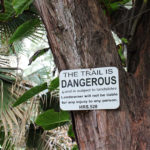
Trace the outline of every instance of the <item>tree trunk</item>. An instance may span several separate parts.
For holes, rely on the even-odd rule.
[[[137,14],[141,14],[139,19],[137,23],[136,29],[131,41],[128,47],[129,63],[129,67],[128,68],[129,72],[134,74],[134,77],[137,81],[140,86],[140,87],[143,92],[143,99],[142,97],[143,105],[143,114],[141,130],[142,130],[140,137],[140,142],[143,146],[143,149],[146,150],[150,150],[150,103],[150,72],[149,74],[150,68],[150,21],[150,1],[145,2],[142,0],[138,0],[135,7],[140,9],[142,6],[142,2],[144,5],[143,9],[141,12],[137,12]]]
[[[119,70],[120,92],[120,98],[121,104],[119,109],[115,110],[75,111],[71,112],[72,120],[75,130],[78,145],[80,150],[150,150],[149,131],[150,119],[145,123],[145,119],[148,119],[149,110],[142,96],[142,91],[139,86],[142,82],[137,82],[133,76],[125,72],[121,65],[121,62],[116,49],[115,43],[112,37],[110,28],[104,15],[102,10],[99,5],[97,0],[75,0],[77,1],[69,0],[35,0],[35,5],[38,10],[45,25],[49,42],[56,64],[60,71],[66,69],[87,68],[91,68],[109,66],[116,66]],[[136,72],[135,76],[138,76]]]

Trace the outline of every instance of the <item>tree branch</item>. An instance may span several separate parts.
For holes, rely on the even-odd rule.
[[[113,13],[112,14],[110,17],[111,29],[121,38],[123,37],[128,38],[129,36],[130,31],[131,21],[132,18],[131,18],[133,15],[133,9],[131,9],[129,10],[124,7],[120,7],[120,9],[119,9]]]

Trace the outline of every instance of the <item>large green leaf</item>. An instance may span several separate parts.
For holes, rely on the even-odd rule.
[[[59,77],[57,77],[51,81],[49,88],[50,91],[52,91],[58,88],[59,86]]]
[[[13,0],[13,4],[12,2],[13,6],[14,10],[15,10],[17,15],[21,14],[24,10],[28,9],[30,5],[33,1],[34,0]]]
[[[27,101],[29,99],[38,94],[42,91],[46,89],[47,89],[47,83],[45,83],[40,85],[39,85],[32,88],[26,92],[20,97],[19,98],[14,104],[13,107],[15,107],[22,103]]]
[[[43,113],[38,116],[35,122],[37,125],[42,126],[45,130],[49,130],[59,127],[57,126],[61,126],[68,122],[70,122],[70,118],[69,113],[64,111],[58,112],[56,112],[52,109],[49,110]]]
[[[14,41],[21,40],[24,38],[29,36],[35,31],[36,27],[40,26],[40,20],[38,19],[32,19],[20,25],[13,34],[10,39],[9,42],[11,45]]]

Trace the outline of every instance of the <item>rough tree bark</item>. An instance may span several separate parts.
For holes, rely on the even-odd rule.
[[[150,150],[150,121],[149,98],[148,89],[144,94],[144,100],[142,89],[146,88],[149,89],[149,84],[150,76],[146,69],[149,65],[149,52],[148,51],[150,43],[147,43],[149,35],[147,32],[144,42],[146,43],[143,47],[139,44],[141,46],[138,53],[138,57],[142,56],[140,60],[132,72],[134,75],[126,73],[122,67],[116,48],[115,43],[112,37],[110,28],[104,15],[102,10],[99,5],[97,0],[35,0],[35,5],[40,14],[47,31],[47,35],[56,64],[60,71],[65,69],[88,68],[108,66],[115,66],[119,68],[120,91],[120,97],[121,105],[119,109],[115,110],[81,111],[77,111],[71,112],[72,116],[72,119],[79,148],[82,150]],[[136,40],[144,29],[144,22],[146,18],[150,16],[150,14],[143,19],[135,33],[133,42]],[[143,71],[145,75],[141,78]],[[140,40],[142,45],[143,39]],[[131,43],[129,47],[133,47]],[[135,49],[139,47],[135,45]],[[148,63],[144,62],[148,59]],[[144,65],[144,69],[142,68],[142,64]],[[140,88],[141,84],[143,88]]]

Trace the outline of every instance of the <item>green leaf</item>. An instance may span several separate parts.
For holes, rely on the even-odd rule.
[[[71,149],[74,150],[79,150],[77,145],[73,145],[75,146]]]
[[[75,137],[72,126],[71,124],[68,131],[68,136],[73,139],[75,140]]]
[[[64,125],[70,121],[63,121],[65,122],[61,122],[48,125],[44,126],[42,126],[44,130],[50,130],[54,129],[58,127],[60,127]]]
[[[121,38],[121,41],[126,44],[128,44],[128,40],[125,38]]]
[[[111,11],[115,11],[116,10],[120,7],[120,3],[119,2],[115,2],[110,4]]]
[[[49,110],[43,113],[38,116],[35,122],[37,125],[42,126],[45,130],[49,130],[59,127],[57,126],[61,126],[69,122],[70,122],[70,117],[69,113],[65,111],[57,112],[56,112],[52,109]]]
[[[46,89],[47,89],[47,83],[45,83],[40,85],[39,85],[32,88],[26,92],[20,97],[19,98],[13,105],[13,107],[15,107],[22,103],[27,101],[29,99],[38,94],[42,91]]]
[[[5,22],[9,20],[10,18],[14,16],[15,12],[15,10],[14,10],[12,5],[11,0],[4,0],[4,8],[3,12],[0,13],[0,20],[1,22]]]
[[[6,75],[5,75],[1,73],[0,75],[0,79],[5,80],[3,81],[7,81],[11,83],[12,83],[16,81],[16,79],[10,76]]]
[[[129,2],[131,0],[122,0],[118,1],[110,0],[100,0],[100,4],[101,2],[103,6],[104,5],[106,8],[106,10],[104,11],[109,12],[110,15],[113,11],[115,11],[121,7],[122,6]]]
[[[123,54],[123,49],[122,45],[119,45],[120,48],[118,50],[119,55],[121,59],[122,64],[125,65],[125,60],[126,62],[125,57]]]
[[[40,20],[38,19],[32,19],[20,25],[13,34],[10,39],[9,42],[11,45],[14,41],[21,40],[26,37],[30,35],[34,32],[36,27],[39,26],[40,22]]]
[[[121,0],[123,1],[119,1],[110,3],[111,10],[114,11],[116,10],[121,6],[129,2],[131,0]]]
[[[12,2],[13,6],[14,10],[15,10],[17,15],[22,14],[23,11],[29,8],[30,4],[34,1],[32,0],[13,0],[13,4]]]
[[[59,77],[57,77],[51,81],[49,88],[50,91],[52,91],[58,88],[59,86]]]

